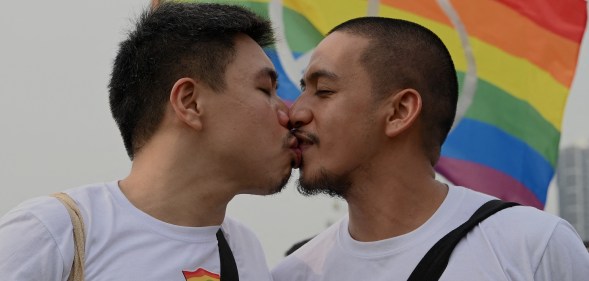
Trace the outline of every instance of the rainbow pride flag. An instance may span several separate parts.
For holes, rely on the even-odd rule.
[[[405,19],[416,22],[430,29],[440,36],[450,50],[456,66],[461,89],[456,123],[443,147],[441,158],[435,170],[454,184],[463,185],[505,199],[540,208],[544,208],[549,184],[554,174],[558,155],[561,126],[566,100],[576,67],[579,50],[587,19],[586,1],[581,0],[363,0],[252,0],[248,1],[199,1],[237,4],[245,6],[273,21],[278,39],[277,45],[267,51],[279,72],[279,95],[288,102],[294,101],[299,94],[298,83],[314,47],[332,27],[350,18],[365,16],[381,16]]]
[[[220,279],[220,275],[215,273],[210,272],[202,268],[198,268],[197,270],[190,272],[192,271],[182,271],[186,281],[219,281]]]

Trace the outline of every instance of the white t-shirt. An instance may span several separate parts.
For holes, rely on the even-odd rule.
[[[117,182],[91,185],[65,191],[77,202],[81,211],[87,234],[86,246],[85,275],[87,281],[137,280],[176,281],[219,280],[213,277],[220,273],[220,264],[216,236],[219,226],[203,227],[183,227],[169,224],[156,219],[134,207],[119,189]],[[46,196],[29,200],[18,206],[0,219],[0,279],[4,281],[23,280],[67,280],[72,264],[74,250],[72,228],[70,218],[64,206],[55,198]],[[234,255],[241,281],[262,281],[271,279],[263,251],[259,242],[251,230],[232,219],[226,218],[221,226]],[[213,276],[207,279],[198,275]]]
[[[486,219],[471,231],[456,247],[440,280],[454,281],[515,280],[589,280],[589,255],[577,233],[566,221],[531,207],[516,206],[503,210]],[[373,242],[360,242],[353,239],[348,233],[348,218],[345,217],[283,260],[272,272],[275,281],[330,280],[336,281],[361,280],[381,281],[406,280],[421,259],[434,244],[446,234],[467,220],[484,203],[494,198],[465,188],[451,186],[447,197],[439,208],[427,222],[412,232],[400,236]]]

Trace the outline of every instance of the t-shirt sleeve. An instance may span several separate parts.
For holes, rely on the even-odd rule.
[[[546,248],[535,273],[534,280],[540,281],[545,280],[557,280],[561,281],[578,280],[586,280],[589,275],[589,253],[583,244],[581,239],[572,226],[562,219],[556,226],[546,246]]]
[[[66,280],[67,276],[64,272],[64,263],[62,255],[54,238],[45,226],[34,214],[24,211],[13,211],[0,218],[0,276],[3,281],[46,280],[56,281],[59,280]]]

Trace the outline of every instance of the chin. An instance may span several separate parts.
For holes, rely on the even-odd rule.
[[[251,192],[247,192],[250,194],[255,195],[263,195],[261,196],[275,194],[281,192],[286,186],[290,178],[291,172],[290,173],[290,169],[289,172],[281,177],[276,177],[272,179],[273,180],[265,183],[266,184],[261,185],[256,188],[252,188]]]
[[[348,192],[351,188],[351,182],[348,175],[336,175],[321,167],[316,173],[311,174],[307,171],[306,173],[302,171],[299,179],[297,188],[300,193],[306,196],[311,196],[321,194],[325,194],[333,197],[345,199]]]
[[[277,181],[273,188],[271,189],[269,194],[273,194],[281,192],[286,186],[289,180],[291,175],[292,169],[289,169],[285,176],[283,176],[281,180]]]

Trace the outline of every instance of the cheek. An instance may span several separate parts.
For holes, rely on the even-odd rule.
[[[259,137],[265,136],[262,142],[267,143],[276,143],[277,139],[286,136],[287,130],[284,126],[280,124],[279,117],[276,110],[270,108],[266,108],[263,110],[258,110],[258,113],[256,114],[256,118],[251,119],[250,122],[254,123],[257,128]]]
[[[348,159],[353,158],[364,150],[366,145],[364,141],[366,132],[364,125],[360,123],[357,119],[347,118],[342,118],[336,121],[324,124],[328,129],[321,132],[320,141],[324,152],[324,156],[326,159],[335,158],[335,162],[339,162],[344,158]]]
[[[345,115],[339,114],[339,111],[331,113],[327,112],[315,120],[317,124],[317,128],[321,142],[324,139],[328,147],[336,146],[340,144],[348,141],[350,135],[354,135],[355,126],[355,122],[354,118],[350,118]]]

